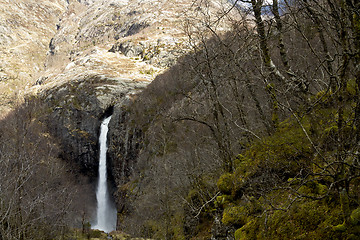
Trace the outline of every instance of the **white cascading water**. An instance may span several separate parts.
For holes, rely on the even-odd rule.
[[[117,211],[114,203],[110,197],[110,194],[108,190],[107,179],[106,152],[107,154],[107,141],[108,125],[110,121],[111,116],[104,119],[101,125],[99,141],[100,145],[99,173],[99,177],[98,182],[96,194],[97,202],[97,216],[95,225],[91,228],[101,230],[108,233],[112,231],[116,230],[116,225]]]

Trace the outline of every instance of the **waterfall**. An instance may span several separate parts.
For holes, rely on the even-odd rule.
[[[105,232],[110,232],[116,230],[116,226],[117,210],[108,190],[107,175],[106,157],[107,147],[107,141],[108,125],[110,121],[111,116],[104,119],[101,125],[99,140],[100,145],[99,168],[99,175],[97,189],[96,193],[97,203],[97,216],[95,225],[91,228],[101,230]]]

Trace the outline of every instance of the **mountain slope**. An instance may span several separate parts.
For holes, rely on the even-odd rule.
[[[39,76],[39,72],[43,71],[46,54],[51,37],[56,33],[56,25],[59,19],[66,10],[68,3],[64,0],[49,0],[41,1],[29,0],[23,1],[17,0],[13,1],[9,0],[0,0],[0,51],[1,55],[0,62],[0,111],[4,111],[13,104],[14,98],[14,93],[20,93],[29,88],[34,82],[32,81]]]

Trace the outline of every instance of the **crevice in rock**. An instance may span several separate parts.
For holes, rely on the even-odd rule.
[[[112,115],[114,111],[114,106],[112,105],[108,107],[101,116],[100,119],[101,120]]]

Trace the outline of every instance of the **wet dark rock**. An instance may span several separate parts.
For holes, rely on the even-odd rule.
[[[85,89],[84,87],[75,87],[75,84],[70,83],[63,86],[61,86],[53,90],[46,99],[50,112],[48,124],[51,132],[60,142],[63,151],[62,152],[61,157],[67,161],[76,163],[79,167],[81,172],[91,177],[95,177],[97,173],[97,160],[98,150],[97,139],[100,123],[99,119],[103,111],[100,107],[100,103],[99,102],[94,94],[89,93],[89,89]]]
[[[118,79],[109,79],[102,76],[89,76],[81,79],[71,81],[47,91],[43,97],[47,104],[49,113],[48,124],[50,131],[59,141],[62,148],[62,152],[61,157],[65,160],[76,164],[79,168],[80,172],[91,177],[97,177],[98,161],[98,138],[101,121],[104,117],[110,115],[113,111],[118,112],[112,107],[116,104],[120,105],[126,102],[127,94],[143,86],[139,83]],[[115,131],[113,134],[123,134]]]
[[[121,186],[127,183],[137,163],[137,159],[142,145],[143,135],[141,129],[136,128],[130,120],[128,108],[129,106],[129,101],[123,101],[122,103],[114,107],[114,112],[109,127],[109,145],[108,150],[109,164],[109,168],[116,184],[117,188],[117,192],[115,192],[117,203],[117,208],[120,213],[124,213],[128,212],[129,204],[126,197],[127,193],[126,189],[122,189]]]

